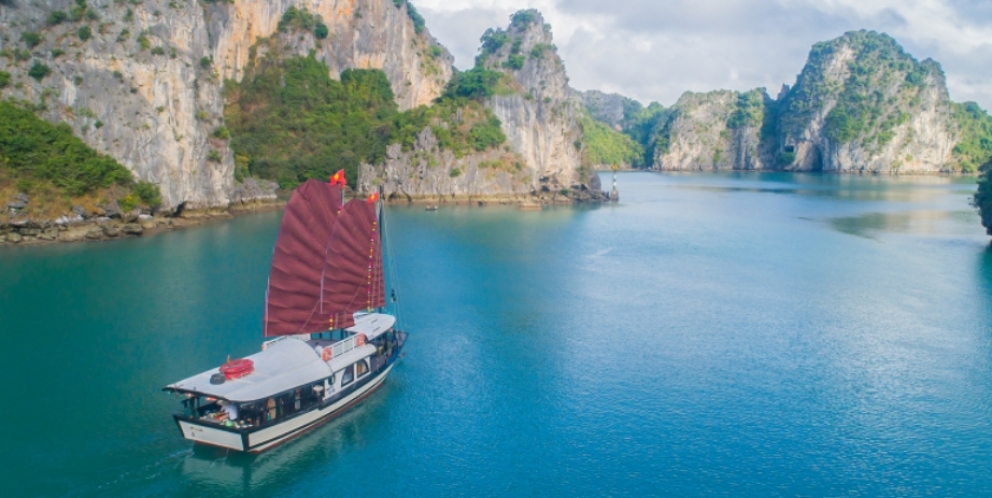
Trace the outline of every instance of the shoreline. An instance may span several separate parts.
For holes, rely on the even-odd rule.
[[[282,210],[288,202],[281,196],[276,200],[261,200],[233,204],[226,208],[212,208],[193,210],[184,210],[178,214],[132,217],[93,217],[80,222],[60,224],[55,221],[13,220],[0,224],[0,247],[37,246],[63,243],[100,242],[152,235],[194,227],[247,215]],[[600,204],[610,203],[609,194],[588,189],[569,189],[567,194],[546,191],[534,194],[458,195],[443,195],[413,196],[395,193],[383,200],[385,204],[400,206],[518,206],[521,211],[537,211],[549,206]],[[951,178],[978,177],[979,173],[949,172],[914,172],[910,173],[859,171],[829,171],[825,172],[762,170],[666,170],[629,168],[620,171],[670,174],[729,173],[781,173],[894,177],[946,177]],[[612,173],[606,170],[599,173]]]
[[[860,176],[895,177],[976,177],[980,176],[982,172],[944,171],[909,171],[905,172],[893,171],[852,171],[848,170],[812,171],[799,171],[771,169],[676,169],[669,170],[653,169],[631,169],[619,169],[618,172],[636,172],[673,174],[674,173],[783,173],[817,175]],[[598,173],[612,173],[612,170],[597,170]]]
[[[237,217],[280,210],[284,208],[288,201],[280,199],[276,200],[238,204],[223,208],[184,210],[179,215],[163,215],[132,217],[92,217],[81,222],[61,224],[51,220],[14,220],[0,225],[0,248],[20,246],[39,246],[68,243],[83,243],[102,242],[147,236],[233,219]],[[609,201],[602,195],[595,195],[586,191],[573,194],[575,198],[558,193],[541,195],[428,196],[408,197],[393,196],[383,202],[390,205],[411,205],[422,206],[449,205],[488,206],[492,205],[511,206],[515,205],[524,210],[546,206],[600,203]]]
[[[246,215],[275,211],[285,207],[286,202],[279,200],[237,205],[224,208],[185,211],[175,216],[144,216],[126,219],[120,217],[108,218],[91,218],[81,222],[61,224],[54,221],[17,220],[0,225],[0,248],[20,246],[38,246],[67,243],[102,242],[153,235],[207,224]]]

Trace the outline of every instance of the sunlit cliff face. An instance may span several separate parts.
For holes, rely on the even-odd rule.
[[[12,74],[15,83],[2,90],[2,96],[36,103],[49,121],[68,123],[87,144],[126,165],[137,179],[159,184],[166,209],[185,204],[186,208],[227,207],[234,187],[232,155],[227,141],[211,136],[223,122],[223,80],[242,78],[253,46],[261,37],[276,37],[283,55],[305,55],[312,52],[329,66],[332,77],[349,68],[377,68],[386,72],[401,110],[428,104],[440,94],[451,75],[451,58],[446,52],[430,60],[424,53],[434,41],[426,31],[418,34],[404,7],[399,8],[390,0],[301,1],[297,0],[239,0],[208,4],[147,0],[139,4],[89,0],[92,16],[52,25],[45,21],[53,10],[69,12],[75,3],[68,0],[55,0],[49,4],[19,2],[16,8],[0,8],[0,25],[5,26],[0,50],[22,50],[21,33],[32,30],[41,34],[43,41],[29,51],[29,62],[0,56],[0,69]],[[321,16],[330,30],[326,39],[317,40],[311,32],[277,32],[279,20],[291,5]],[[33,60],[50,65],[52,73],[39,82],[26,75]],[[82,41],[76,34],[81,24],[92,25],[92,38]],[[50,55],[53,48],[65,51],[60,57]]]

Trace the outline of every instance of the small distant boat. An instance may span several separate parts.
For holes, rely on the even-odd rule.
[[[524,203],[519,205],[518,209],[521,211],[542,211],[542,206],[538,203]]]
[[[355,406],[381,386],[400,356],[408,334],[395,328],[396,318],[384,312],[385,298],[381,240],[382,208],[378,195],[343,203],[343,172],[330,184],[311,179],[296,190],[286,208],[271,265],[263,327],[265,339],[261,352],[223,365],[163,388],[181,397],[182,411],[173,416],[183,436],[193,442],[243,452],[259,453],[298,436]]]
[[[437,211],[439,210],[439,206],[435,205],[431,205],[426,208],[426,211]]]

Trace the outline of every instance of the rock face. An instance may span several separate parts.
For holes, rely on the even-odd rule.
[[[779,125],[778,145],[781,167],[787,170],[806,171],[933,172],[946,170],[953,161],[952,152],[957,140],[945,78],[939,64],[931,60],[918,62],[910,56],[890,37],[872,32],[850,32],[838,39],[814,46],[807,64],[794,87],[784,98]]]
[[[756,100],[760,111],[765,96],[763,91],[755,91],[742,94],[731,91],[716,91],[705,94],[685,93],[673,107],[673,111],[661,131],[654,164],[658,170],[704,170],[763,169],[767,155],[759,137],[763,118],[763,113],[752,113],[751,102]]]
[[[381,185],[387,198],[391,200],[409,200],[420,199],[441,201],[451,198],[473,199],[497,196],[510,197],[531,193],[532,170],[524,168],[520,156],[500,150],[490,150],[458,158],[452,151],[442,149],[431,128],[425,128],[418,136],[412,149],[405,152],[400,144],[389,145],[384,166],[362,165],[359,190],[369,192]]]
[[[704,94],[687,93],[673,106],[647,140],[654,140],[654,168],[665,170],[694,170],[711,169],[902,173],[928,173],[965,169],[954,148],[965,138],[954,103],[950,102],[941,66],[932,60],[916,61],[887,35],[859,30],[814,46],[806,65],[793,88],[786,85],[774,100],[762,88],[746,92],[717,91]],[[610,124],[619,116],[617,98],[596,97],[590,101],[612,111],[597,113],[596,118]]]
[[[564,64],[554,48],[551,30],[537,10],[519,12],[506,32],[513,41],[505,44],[484,60],[484,66],[489,69],[507,71],[512,77],[516,92],[493,96],[489,105],[500,120],[512,150],[523,156],[526,166],[535,172],[531,185],[534,189],[569,187],[585,180],[581,167],[581,130],[578,123],[578,116],[580,103],[569,86]],[[521,57],[525,58],[522,67],[515,69],[509,64],[511,57]]]
[[[486,34],[505,40],[498,48],[488,50],[484,47],[479,66],[504,75],[495,93],[484,103],[499,120],[507,141],[499,150],[487,150],[460,157],[440,147],[430,126],[421,132],[411,150],[405,151],[398,145],[390,146],[384,165],[362,165],[359,176],[359,188],[367,192],[381,185],[387,198],[431,199],[515,196],[554,192],[579,186],[586,181],[577,144],[581,137],[578,116],[580,101],[569,85],[563,62],[556,52],[549,27],[537,11],[529,10],[518,13],[507,30],[492,30]],[[466,117],[456,116],[452,125],[456,126]],[[467,108],[460,112],[472,112]]]
[[[419,33],[408,12],[409,6],[404,0],[398,8],[392,0],[239,0],[233,8],[221,2],[209,4],[210,32],[217,41],[213,50],[213,56],[222,77],[240,81],[244,75],[244,67],[252,58],[249,52],[259,38],[276,34],[281,17],[290,8],[306,8],[309,13],[319,17],[328,28],[327,40],[320,40],[308,32],[286,36],[284,41],[293,48],[288,55],[306,55],[314,49],[316,57],[328,65],[332,77],[336,79],[343,70],[351,68],[383,70],[388,77],[401,111],[428,104],[440,95],[452,74],[453,57],[423,27]],[[427,51],[436,46],[442,56],[435,58],[427,57]]]
[[[625,122],[633,116],[628,116],[628,109],[632,100],[617,93],[604,93],[598,90],[590,90],[588,91],[579,93],[579,98],[582,99],[582,104],[589,112],[589,116],[598,121],[605,124],[618,131],[622,129]]]
[[[306,8],[328,26],[328,36],[322,41],[309,32],[283,36],[287,52],[304,55],[312,49],[330,66],[333,77],[346,67],[384,69],[403,109],[426,103],[438,96],[451,75],[451,58],[424,30],[419,34],[403,2],[398,8],[392,0],[340,0],[326,3],[318,0],[238,0],[203,4],[189,0],[148,0],[137,2],[51,0],[45,3],[20,1],[0,6],[0,48],[7,57],[0,57],[0,70],[10,72],[14,81],[0,92],[1,96],[30,102],[42,109],[41,115],[53,122],[66,122],[89,146],[116,159],[132,171],[137,179],[159,184],[165,207],[205,208],[227,206],[232,200],[234,163],[227,141],[211,135],[222,123],[224,101],[221,96],[223,78],[239,78],[256,40],[276,34],[280,18],[289,7]],[[48,65],[51,73],[36,80],[28,75],[32,65]],[[57,23],[53,11],[67,14]],[[426,57],[427,50],[440,51],[435,57]]]

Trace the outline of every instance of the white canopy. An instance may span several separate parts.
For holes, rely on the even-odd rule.
[[[288,338],[271,343],[264,351],[248,357],[254,364],[254,372],[246,377],[226,381],[222,384],[210,384],[210,377],[221,372],[218,367],[168,386],[164,389],[191,392],[236,402],[250,402],[262,400],[310,383],[318,382],[331,376],[334,366],[341,364],[345,366],[351,362],[375,352],[375,348],[370,346],[356,349],[336,360],[332,366],[324,362],[312,347],[305,342],[294,338]]]
[[[348,332],[364,334],[369,341],[373,340],[386,332],[395,325],[396,319],[393,315],[373,313],[371,314],[355,314],[355,325],[347,330]]]
[[[221,372],[218,367],[168,386],[164,389],[197,393],[234,402],[247,402],[260,401],[303,385],[320,381],[329,377],[337,370],[376,352],[376,348],[368,344],[334,358],[330,363],[324,362],[312,346],[299,338],[286,337],[270,343],[266,349],[248,357],[254,364],[254,373],[240,379],[229,380],[217,385],[210,383],[210,377]],[[355,334],[364,334],[370,342],[387,331],[397,322],[394,316],[382,314],[363,314],[355,316],[356,325],[346,330]]]

